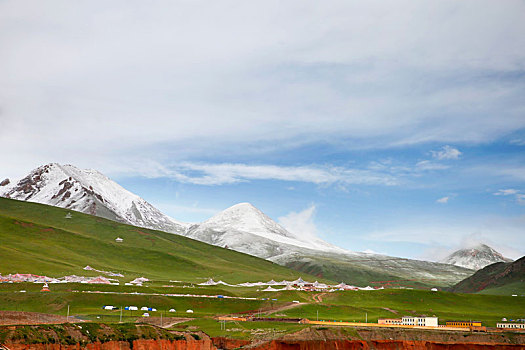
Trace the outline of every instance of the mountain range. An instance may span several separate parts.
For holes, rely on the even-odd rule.
[[[262,258],[321,277],[358,284],[414,286],[450,286],[473,274],[474,269],[448,264],[385,256],[385,255],[352,252],[333,245],[318,238],[306,239],[288,231],[252,205],[248,203],[241,203],[233,206],[198,224],[190,224],[178,221],[164,214],[142,198],[128,191],[96,170],[83,170],[71,165],[63,165],[52,163],[37,168],[28,175],[14,184],[4,180],[0,190],[0,196],[8,198],[51,205],[102,217],[136,226],[159,230],[181,235],[214,245],[228,248]]]

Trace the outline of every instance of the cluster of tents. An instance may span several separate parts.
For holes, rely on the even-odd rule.
[[[42,276],[31,274],[11,274],[4,276],[0,275],[0,282],[5,283],[19,283],[23,282],[38,283],[79,283],[102,284],[113,284],[118,285],[119,283],[117,279],[109,278],[102,276],[95,277],[91,277],[72,275],[66,276],[59,278],[55,278],[46,276]]]
[[[348,290],[369,290],[384,289],[382,288],[374,288],[369,286],[365,287],[360,287],[348,285],[342,282],[342,283],[335,285],[330,285],[316,281],[314,282],[310,282],[306,281],[301,278],[291,281],[285,280],[278,282],[273,279],[267,282],[247,282],[236,284],[230,284],[220,280],[217,282],[210,278],[205,282],[197,284],[203,286],[211,286],[222,285],[234,287],[267,287],[261,291],[268,291],[272,292],[277,291],[296,290],[317,291],[321,290],[325,291]],[[282,288],[275,288],[279,286]]]

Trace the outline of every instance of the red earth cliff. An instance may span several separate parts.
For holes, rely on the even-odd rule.
[[[341,340],[323,340],[293,341],[284,341],[276,340],[250,348],[254,350],[325,350],[333,349],[342,350],[399,350],[403,349],[418,350],[485,350],[489,349],[494,350],[510,350],[525,349],[525,345],[494,344],[453,343],[440,343],[424,341],[408,341],[386,340],[379,341]]]
[[[111,341],[103,343],[99,342],[89,343],[85,345],[81,345],[78,343],[74,345],[50,344],[21,344],[17,343],[13,344],[5,344],[6,347],[11,350],[97,350],[174,350],[215,350],[217,349],[212,343],[210,339],[205,339],[203,340],[176,340],[172,341],[166,340],[134,340],[131,348],[129,342],[125,341]]]

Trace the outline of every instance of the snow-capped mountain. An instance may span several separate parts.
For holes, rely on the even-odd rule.
[[[383,281],[395,284],[399,280],[409,280],[430,281],[444,285],[453,284],[471,275],[474,271],[467,268],[445,264],[392,257],[376,254],[351,252],[328,243],[319,238],[303,236],[291,233],[249,203],[242,203],[232,206],[200,224],[185,224],[167,216],[140,197],[128,191],[98,171],[92,170],[82,170],[70,165],[61,165],[54,163],[34,169],[29,175],[17,182],[1,181],[0,186],[0,196],[51,205],[99,216],[137,226],[155,229],[182,235],[207,243],[231,249],[262,258],[302,271],[332,279],[365,284]]]
[[[484,244],[480,244],[470,248],[461,249],[451,254],[441,261],[443,263],[450,264],[476,270],[482,269],[484,267],[497,262],[511,262],[512,260],[504,257],[504,256],[492,248]]]
[[[34,169],[30,174],[16,183],[8,183],[0,188],[0,196],[8,198],[46,204],[103,217],[137,226],[172,232],[184,232],[188,224],[177,221],[165,215],[143,199],[127,190],[96,170],[83,170],[70,165],[63,165],[52,163]]]
[[[225,247],[269,260],[281,265],[287,266],[302,271],[339,280],[351,281],[355,283],[366,283],[371,280],[395,280],[411,279],[426,281],[430,280],[440,285],[455,283],[471,275],[473,271],[465,268],[438,263],[399,258],[376,254],[353,252],[337,247],[318,238],[304,237],[289,232],[251,204],[247,203],[240,203],[221,212],[200,224],[190,227],[185,234],[188,237],[214,245]]]
[[[289,232],[258,209],[249,203],[239,203],[219,213],[200,224],[190,227],[185,235],[191,238],[211,244],[228,248],[267,259],[288,252],[302,250],[326,251],[331,252],[348,252],[343,249],[330,244],[320,239],[307,240]]]

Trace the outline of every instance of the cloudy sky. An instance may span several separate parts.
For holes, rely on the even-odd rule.
[[[292,231],[317,236],[351,250],[368,250],[405,257],[436,258],[457,247],[485,241],[514,259],[525,254],[525,37],[525,1],[302,1],[44,1],[4,0],[0,2],[0,176],[15,179],[44,163],[57,162],[98,169],[173,217],[183,221],[200,221],[237,202],[250,202]]]

